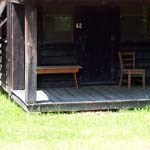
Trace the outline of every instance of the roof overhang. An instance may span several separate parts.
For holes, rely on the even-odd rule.
[[[6,6],[6,1],[5,0],[1,0],[0,3],[0,18]]]
[[[26,4],[35,4],[39,5],[44,3],[48,3],[57,5],[62,4],[85,4],[85,5],[88,4],[93,4],[91,3],[100,4],[120,4],[118,5],[123,4],[143,4],[147,5],[145,4],[150,4],[150,0],[20,0],[20,1],[25,3]]]
[[[22,1],[25,3],[30,3],[34,4],[32,3],[36,4],[45,3],[60,4],[73,4],[71,3],[76,4],[85,3],[83,4],[90,3],[94,3],[105,4],[109,3],[118,4],[150,4],[150,0],[19,0]]]

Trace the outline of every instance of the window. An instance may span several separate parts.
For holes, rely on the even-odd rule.
[[[72,13],[57,13],[51,12],[49,13],[44,15],[43,26],[43,36],[44,42],[54,43],[61,42],[72,42],[73,40],[73,18],[71,14]]]
[[[124,41],[144,41],[148,39],[148,23],[147,8],[140,6],[130,6],[122,8],[121,9],[121,22],[120,20],[121,26],[121,40]]]

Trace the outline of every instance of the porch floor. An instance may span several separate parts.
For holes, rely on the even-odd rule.
[[[12,91],[12,98],[18,101],[16,102],[27,107],[31,109],[28,111],[37,111],[36,108],[39,111],[77,111],[92,110],[109,109],[113,109],[128,108],[141,107],[150,104],[150,86],[146,87],[145,91],[141,86],[132,87],[129,89],[125,86],[120,87],[118,86],[82,86],[78,89],[73,87],[71,88],[49,88],[37,90],[37,99],[35,104],[29,105],[25,103],[25,92],[24,90]]]

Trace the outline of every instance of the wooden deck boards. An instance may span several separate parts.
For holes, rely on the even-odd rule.
[[[150,98],[150,87],[149,87],[145,90],[141,89],[143,88],[136,87],[129,89],[125,88],[127,87],[123,87],[119,88],[118,86],[88,86],[84,87],[80,87],[79,89],[75,88],[50,88],[42,89],[37,91],[37,101],[41,101],[60,102],[76,102],[83,101],[81,102],[88,101],[108,101],[127,100],[146,99]],[[22,90],[18,91],[14,91],[15,94],[23,100],[24,100],[24,91],[20,91]]]
[[[64,110],[68,111],[89,110],[110,109],[125,108],[129,108],[141,106],[145,106],[145,104],[149,104],[150,102],[150,87],[147,87],[145,90],[140,87],[133,87],[130,89],[126,88],[128,87],[108,86],[83,86],[78,89],[73,87],[74,88],[51,88],[41,89],[37,91],[37,97],[36,104],[32,105],[31,109],[41,111],[49,111]],[[24,106],[25,102],[25,92],[22,90],[18,91],[12,91],[12,97],[17,97],[17,102],[19,98],[23,103]]]

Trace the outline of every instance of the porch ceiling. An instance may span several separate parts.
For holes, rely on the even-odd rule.
[[[126,4],[150,4],[150,1],[148,0],[23,0],[25,4],[26,3],[39,4],[41,4],[48,3],[56,5],[77,5],[84,4],[82,5],[94,4],[98,4],[102,5],[111,4],[119,5]]]

